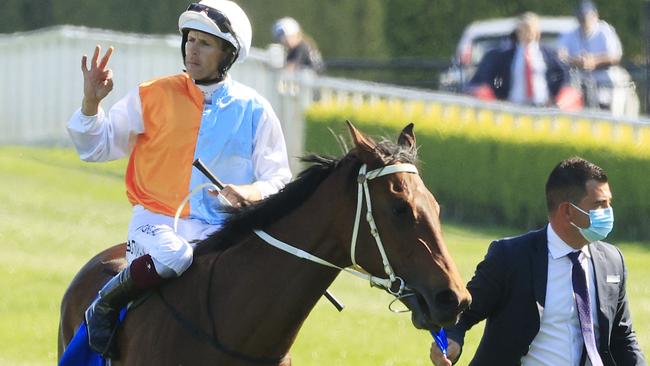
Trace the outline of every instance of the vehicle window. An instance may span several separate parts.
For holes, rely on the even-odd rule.
[[[489,51],[493,49],[507,47],[510,41],[510,37],[507,35],[497,35],[495,36],[483,37],[479,37],[474,39],[471,52],[471,64],[476,65],[480,62],[484,55]]]
[[[541,35],[540,44],[549,47],[553,49],[557,49],[558,45],[558,41],[560,36],[560,34],[555,32],[543,32]]]

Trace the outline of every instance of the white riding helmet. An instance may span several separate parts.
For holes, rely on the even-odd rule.
[[[289,36],[296,34],[300,32],[300,26],[298,22],[293,18],[289,17],[285,17],[280,19],[275,22],[272,29],[272,33],[275,39],[279,40],[284,37]]]
[[[252,39],[252,29],[251,24],[247,16],[240,6],[232,1],[226,0],[203,0],[197,3],[193,3],[188,6],[187,10],[180,15],[178,24],[181,35],[185,29],[193,29],[214,35],[230,43],[237,51],[237,57],[236,62],[241,62],[246,58],[250,50]]]

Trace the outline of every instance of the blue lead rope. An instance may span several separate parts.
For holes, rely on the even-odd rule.
[[[430,332],[434,339],[436,344],[443,354],[443,355],[447,356],[448,340],[446,334],[445,328],[441,328],[439,332],[431,331]]]

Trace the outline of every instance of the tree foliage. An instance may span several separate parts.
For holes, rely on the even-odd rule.
[[[380,57],[388,54],[382,32],[384,7],[382,2],[377,0],[358,0],[354,1],[342,0],[316,1],[290,0],[275,0],[271,3],[267,0],[240,0],[239,2],[253,20],[254,24],[254,45],[263,46],[273,41],[271,35],[271,27],[275,20],[285,16],[290,16],[296,19],[301,25],[303,31],[314,39],[325,57]]]
[[[305,32],[315,39],[325,57],[374,58],[407,57],[450,58],[465,26],[475,20],[516,15],[529,10],[544,15],[571,15],[578,0],[511,0],[500,2],[489,0],[334,0],[325,1],[304,0],[238,0],[253,21],[254,45],[264,47],[272,41],[270,31],[273,21],[284,16],[291,16],[298,20]],[[188,0],[159,0],[152,2],[125,0],[87,0],[83,2],[76,0],[5,0],[0,17],[0,33],[32,30],[59,24],[71,24],[133,32],[154,33],[176,33],[178,16],[188,5]],[[621,0],[613,1],[597,0],[601,17],[614,26],[623,42],[625,57],[638,62],[643,61],[645,53],[645,2],[641,0]]]
[[[556,15],[572,16],[578,0],[513,0],[502,2],[470,0],[411,0],[407,2],[400,0],[386,0],[386,19],[384,28],[386,41],[392,56],[412,55],[434,57],[448,57],[452,55],[456,44],[465,26],[475,20],[515,16],[526,11],[533,11],[541,15]],[[643,0],[622,0],[606,2],[597,1],[601,18],[607,21],[615,27],[623,43],[626,57],[639,59],[644,53],[643,42]]]

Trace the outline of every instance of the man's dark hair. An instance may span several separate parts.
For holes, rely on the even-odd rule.
[[[571,202],[577,204],[586,194],[586,183],[590,180],[595,180],[602,183],[608,182],[608,178],[603,169],[592,163],[579,157],[571,157],[561,162],[554,168],[550,174],[546,184],[546,199],[548,212],[553,212],[563,202]]]

